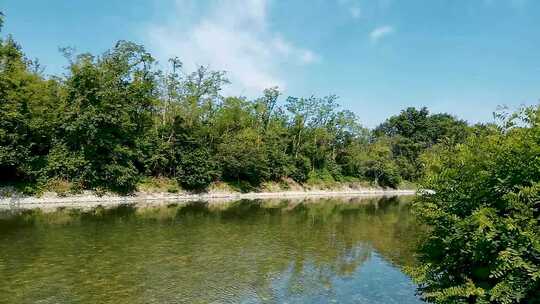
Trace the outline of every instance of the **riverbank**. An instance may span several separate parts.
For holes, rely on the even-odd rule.
[[[46,193],[40,197],[30,196],[26,196],[12,192],[9,196],[0,196],[0,209],[45,209],[68,208],[90,208],[100,206],[115,206],[123,204],[133,204],[156,205],[167,203],[178,203],[194,201],[222,202],[246,199],[289,199],[293,198],[340,197],[377,196],[389,196],[414,195],[417,190],[409,189],[356,188],[346,187],[339,187],[341,188],[323,190],[319,189],[310,189],[268,192],[249,192],[245,193],[237,192],[212,190],[204,193],[190,193],[184,192],[178,193],[156,192],[136,192],[131,195],[124,196],[112,194],[98,195],[94,192],[90,191],[84,191],[79,194],[61,196],[55,193]]]

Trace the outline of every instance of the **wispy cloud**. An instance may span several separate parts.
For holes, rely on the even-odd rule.
[[[384,25],[376,28],[370,32],[369,36],[372,41],[375,42],[376,42],[385,37],[394,33],[396,31],[395,30],[392,26],[386,25]]]
[[[360,4],[358,0],[338,0],[338,3],[342,6],[347,9],[352,18],[357,19],[358,19],[362,16],[362,12]]]
[[[319,60],[319,56],[313,51],[297,46],[269,28],[268,21],[268,0],[232,0],[211,2],[211,6],[205,9],[203,15],[192,19],[196,20],[190,24],[180,23],[193,12],[185,10],[191,6],[186,4],[184,0],[178,0],[171,19],[179,21],[165,22],[158,22],[147,27],[147,34],[150,46],[164,59],[177,55],[189,69],[199,65],[209,65],[211,69],[226,70],[233,85],[227,90],[234,94],[253,95],[260,93],[264,88],[275,86],[286,87],[284,72],[281,67],[285,64],[294,64],[301,65],[310,64]]]

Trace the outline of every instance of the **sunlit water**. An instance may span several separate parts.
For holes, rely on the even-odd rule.
[[[419,229],[411,215],[406,199],[324,199],[313,201],[243,201],[214,205],[195,203],[184,206],[166,206],[151,208],[120,207],[115,209],[100,208],[87,212],[64,210],[51,213],[34,212],[3,214],[0,219],[0,303],[420,303],[413,282],[399,269],[414,262],[413,253]]]

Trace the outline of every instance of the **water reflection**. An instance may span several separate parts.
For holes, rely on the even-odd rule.
[[[149,208],[126,206],[111,209],[97,208],[88,212],[65,210],[49,213],[31,211],[0,217],[0,277],[4,278],[0,288],[1,302],[12,303],[329,303],[418,303],[412,283],[398,268],[414,263],[413,253],[419,228],[410,214],[406,198],[357,199],[324,199],[308,201],[258,200],[218,204],[196,203]]]

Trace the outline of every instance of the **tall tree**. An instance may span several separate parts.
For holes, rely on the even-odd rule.
[[[392,138],[392,150],[401,170],[400,175],[409,180],[417,180],[422,174],[422,169],[419,157],[426,149],[443,140],[449,140],[455,143],[461,142],[468,136],[469,132],[467,123],[448,114],[430,114],[427,108],[418,109],[410,107],[402,111],[399,115],[391,117],[374,129],[374,135],[376,138],[387,137]]]
[[[98,57],[86,53],[71,59],[70,72],[65,81],[67,93],[66,100],[67,106],[63,122],[58,135],[58,143],[48,165],[48,173],[52,176],[62,175],[66,178],[82,183],[86,187],[100,187],[109,188],[119,191],[130,191],[134,188],[139,175],[137,167],[137,141],[151,125],[151,112],[155,99],[155,74],[152,69],[154,60],[141,46],[129,42],[119,41],[114,48]]]
[[[46,80],[40,73],[39,62],[28,60],[24,55],[19,45],[9,36],[6,40],[0,40],[0,117],[3,117],[0,121],[0,179],[9,180],[34,180],[37,175],[50,148],[52,133],[55,127],[61,106],[58,99],[61,94],[59,84],[55,79]]]

